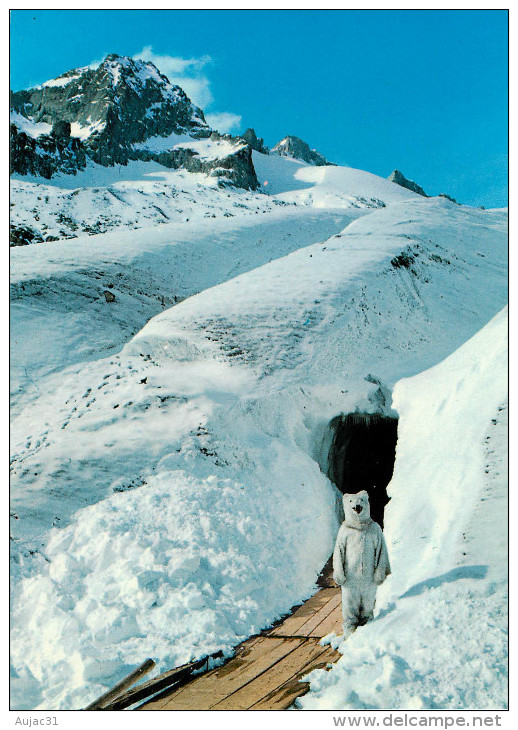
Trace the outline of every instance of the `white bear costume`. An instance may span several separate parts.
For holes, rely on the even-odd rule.
[[[370,506],[367,492],[363,491],[356,494],[343,494],[343,501],[345,518],[338,532],[333,557],[333,575],[335,582],[341,586],[342,594],[342,607],[344,634],[372,619],[377,588],[391,572],[386,544],[381,528],[370,516]]]

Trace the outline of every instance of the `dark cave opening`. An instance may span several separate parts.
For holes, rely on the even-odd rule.
[[[353,413],[339,415],[331,421],[330,428],[333,435],[328,458],[328,476],[342,493],[356,493],[363,490],[367,490],[371,507],[371,517],[383,527],[385,505],[388,503],[387,487],[392,477],[395,459],[395,453],[397,438],[397,418],[378,414]]]

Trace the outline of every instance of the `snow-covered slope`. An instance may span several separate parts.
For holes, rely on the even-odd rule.
[[[185,219],[178,223],[132,231],[116,231],[101,235],[13,249],[11,257],[11,332],[13,347],[11,363],[12,403],[17,411],[20,401],[29,401],[42,386],[41,377],[76,362],[95,359],[116,352],[156,313],[193,294],[304,246],[324,240],[353,219],[349,211],[298,209],[272,205],[268,215],[251,215],[253,208],[233,217],[203,217],[193,200],[194,220]],[[116,297],[110,304],[105,301],[104,290]],[[254,205],[243,192],[243,205]]]
[[[15,239],[17,231],[22,244],[46,242],[64,238],[74,238],[83,234],[92,235],[114,230],[134,229],[196,219],[226,217],[267,212],[285,202],[271,200],[264,195],[234,188],[222,190],[218,184],[218,179],[204,174],[170,170],[156,162],[134,161],[125,166],[105,167],[91,163],[82,171],[74,175],[62,175],[54,177],[51,184],[43,183],[37,177],[13,175],[11,183],[11,239]]]
[[[241,214],[269,212],[273,206],[300,205],[318,208],[347,208],[355,217],[374,208],[415,197],[413,193],[372,174],[351,168],[325,167],[315,168],[297,160],[253,152],[253,164],[261,185],[259,194],[232,187],[220,189],[220,177],[177,170],[171,170],[155,161],[132,161],[125,165],[104,167],[90,161],[85,168],[73,175],[58,174],[48,183],[33,175],[13,175],[11,183],[11,227],[20,231],[19,240],[25,243],[75,237],[85,233],[91,235],[115,229],[137,228],[207,217],[235,216]],[[187,136],[171,135],[176,138],[154,138],[145,143],[197,150],[200,156],[218,153],[224,156],[222,148],[231,144],[224,140],[194,140]]]
[[[389,492],[391,499],[385,513],[385,532],[394,572],[378,592],[378,614],[374,622],[362,628],[340,646],[344,656],[329,673],[319,671],[311,674],[311,692],[299,701],[304,709],[501,709],[507,706],[507,417],[508,388],[507,357],[507,310],[503,310],[487,326],[440,364],[412,378],[399,381],[394,389],[394,406],[399,414],[397,457]]]
[[[352,168],[333,166],[312,166],[295,159],[263,154],[253,151],[253,161],[262,189],[284,201],[316,207],[363,207],[378,208],[393,203],[417,198],[415,193],[395,185],[391,182],[370,173]]]
[[[68,228],[116,227],[108,234],[46,243],[44,247],[19,247],[12,251],[11,282],[13,350],[12,363],[12,389],[15,400],[32,392],[40,376],[68,364],[116,352],[146,321],[165,307],[234,276],[317,241],[323,241],[356,218],[368,214],[374,208],[416,196],[383,179],[358,170],[342,168],[314,168],[289,159],[254,153],[254,163],[274,188],[269,195],[233,189],[225,191],[207,183],[206,177],[159,167],[150,173],[148,163],[136,162],[121,168],[121,182],[115,169],[98,166],[73,176],[60,176],[53,187],[17,181],[12,219],[60,234]],[[296,197],[309,189],[318,205],[300,204]],[[102,292],[110,290],[118,302],[107,305]],[[141,231],[126,231],[123,226],[143,226]],[[157,219],[164,222],[159,229],[149,228]],[[291,190],[295,199],[287,203],[284,198]],[[313,181],[304,183],[299,180],[305,176]],[[304,190],[293,190],[303,184]]]
[[[313,185],[335,184],[335,193],[375,199],[389,187],[395,197],[379,209],[288,207],[261,219],[264,239],[249,219],[207,222],[203,240],[197,224],[172,234],[165,226],[125,235],[116,246],[115,233],[16,250],[15,278],[23,300],[15,318],[37,312],[38,298],[22,295],[29,282],[40,287],[42,316],[55,316],[67,334],[50,368],[42,347],[27,343],[34,331],[19,327],[20,374],[24,357],[40,375],[20,386],[13,423],[13,535],[14,539],[13,661],[17,707],[79,707],[148,655],[158,660],[161,669],[221,647],[227,654],[242,639],[265,626],[314,590],[316,575],[330,553],[337,528],[336,490],[317,465],[323,432],[334,415],[353,411],[386,412],[387,386],[436,364],[473,335],[506,303],[506,215],[460,207],[443,200],[425,199],[367,174],[337,171],[350,182],[346,190],[327,168]],[[155,317],[118,354],[100,360],[101,327],[91,328],[91,362],[69,362],[68,351],[74,330],[66,324],[82,293],[76,289],[60,299],[51,293],[79,274],[96,272],[103,288],[126,261],[132,270],[178,277],[190,297]],[[352,213],[360,216],[326,241],[314,231],[325,219],[330,228]],[[243,246],[248,252],[245,266],[232,272],[225,249],[239,259]],[[117,302],[88,310],[107,323]],[[178,245],[186,253],[172,266]],[[33,262],[29,250],[46,251]],[[118,301],[130,302],[113,284]]]

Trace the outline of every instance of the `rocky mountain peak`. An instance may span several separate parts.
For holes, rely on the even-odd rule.
[[[335,164],[329,162],[318,152],[314,149],[310,149],[309,145],[301,139],[295,136],[289,135],[274,146],[271,151],[271,154],[274,154],[289,157],[306,162],[306,163],[317,166],[325,166]]]
[[[430,197],[425,193],[424,189],[415,182],[406,178],[397,168],[389,175],[388,180],[395,183],[420,195],[426,197]]]
[[[11,171],[24,175],[28,174],[50,178],[57,172],[72,174],[86,166],[89,160],[104,166],[125,165],[131,160],[155,161],[169,168],[181,168],[218,177],[219,182],[255,190],[258,184],[251,156],[251,148],[245,141],[212,131],[205,120],[202,110],[193,104],[183,90],[161,73],[153,63],[111,53],[100,64],[71,70],[34,88],[11,93]]]
[[[148,137],[187,133],[201,138],[211,133],[202,111],[192,103],[180,87],[171,83],[152,63],[110,53],[97,68],[88,67],[72,70],[33,89],[16,92],[11,95],[11,104],[14,110],[32,122],[53,125],[59,122],[70,122],[72,136],[82,140],[93,160],[104,165],[128,162],[133,144],[144,142]]]

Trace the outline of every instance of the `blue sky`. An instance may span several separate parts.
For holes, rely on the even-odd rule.
[[[287,134],[296,134],[334,162],[360,168],[386,177],[396,167],[432,194],[446,192],[465,203],[490,207],[507,205],[507,11],[452,11],[325,11],[85,10],[15,10],[11,12],[11,88],[16,90],[38,84],[71,68],[89,64],[112,52],[154,60],[161,70],[178,83],[207,113],[209,120],[236,133],[251,125],[270,147]]]

